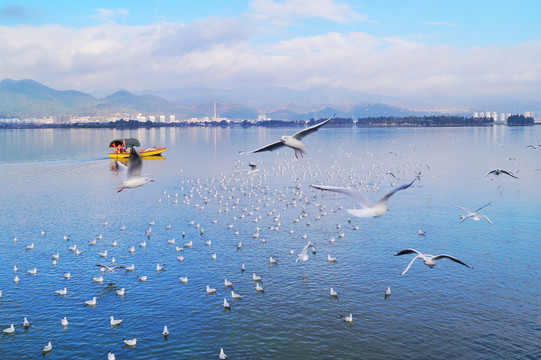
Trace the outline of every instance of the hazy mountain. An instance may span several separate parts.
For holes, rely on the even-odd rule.
[[[279,87],[263,87],[255,89],[215,90],[203,88],[181,88],[172,90],[135,94],[122,90],[105,97],[99,98],[74,90],[66,91],[55,90],[32,80],[16,80],[6,79],[0,82],[0,117],[41,117],[55,115],[104,115],[122,113],[141,113],[145,115],[175,114],[178,119],[212,117],[214,113],[214,102],[216,102],[217,116],[232,119],[256,119],[259,114],[265,114],[272,119],[285,120],[307,120],[311,118],[326,118],[335,114],[339,117],[355,119],[361,117],[420,115],[425,113],[388,105],[385,103],[400,100],[382,96],[352,92],[342,89],[323,87],[315,87],[302,91]]]
[[[24,116],[39,117],[51,115],[65,115],[73,112],[80,113],[95,106],[97,99],[90,95],[75,90],[63,91],[55,90],[45,86],[35,81],[27,79],[17,81],[9,79],[5,79],[0,82],[0,114],[4,116]]]
[[[98,101],[97,108],[102,112],[143,112],[141,113],[154,112],[167,113],[173,111],[173,106],[166,100],[157,96],[151,95],[135,95],[126,91],[119,91]]]

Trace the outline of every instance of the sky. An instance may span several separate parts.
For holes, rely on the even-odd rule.
[[[0,79],[32,79],[58,90],[74,89],[93,94],[120,89],[136,92],[146,89],[161,90],[188,87],[228,89],[274,86],[302,90],[315,86],[339,87],[360,92],[403,98],[482,96],[541,100],[541,0],[502,1],[498,0],[258,0],[220,0],[74,1],[54,0],[0,1]]]

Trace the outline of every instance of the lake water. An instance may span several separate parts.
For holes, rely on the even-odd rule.
[[[43,356],[49,359],[106,359],[109,349],[120,359],[217,359],[221,347],[231,359],[541,359],[540,272],[541,208],[541,148],[526,147],[541,144],[541,127],[512,128],[498,126],[489,128],[325,128],[303,139],[310,152],[297,161],[291,149],[241,156],[237,151],[254,149],[300,130],[256,128],[168,128],[121,131],[108,129],[38,130],[0,130],[0,244],[0,328],[15,324],[15,333],[0,337],[1,359],[41,358],[41,349],[51,340],[54,349]],[[123,177],[112,170],[106,147],[113,138],[137,137],[144,146],[167,146],[163,160],[144,160],[143,172],[156,181],[142,187],[115,192]],[[345,210],[357,206],[352,198],[311,189],[310,184],[357,187],[375,201],[395,187],[413,180],[421,172],[411,188],[396,193],[388,202],[389,212],[381,218],[353,218]],[[428,253],[453,255],[474,269],[443,259],[432,270],[417,260],[405,275],[400,275],[413,256],[392,256],[406,247]],[[459,224],[461,212],[455,205],[474,210],[490,202],[482,211],[493,223],[469,219]],[[92,280],[101,274],[96,264],[112,265],[113,256],[119,265],[135,265],[135,271],[105,271],[102,284]],[[309,240],[317,244],[306,263],[294,261]],[[512,171],[519,178],[484,176],[497,167]],[[230,280],[242,299],[232,300],[223,278]],[[261,275],[264,292],[256,292],[252,274]],[[260,173],[247,174],[248,162],[258,163]],[[194,246],[177,253],[175,247],[192,240]],[[121,339],[138,338],[136,347],[126,347]],[[109,316],[124,320],[121,326],[110,327]],[[95,308],[83,304],[94,296],[98,298]],[[156,221],[149,239],[145,233],[151,221]],[[206,285],[216,288],[216,294],[206,295]],[[166,340],[161,333],[165,324],[171,333]],[[156,272],[156,263],[166,264],[165,271]],[[351,325],[339,318],[352,313]],[[83,251],[79,256],[68,248],[74,245]],[[390,285],[393,294],[386,300],[383,294]],[[22,325],[25,315],[32,324],[25,330]],[[70,324],[64,329],[59,321],[66,316]],[[127,289],[124,297],[115,294],[119,287]],[[59,253],[58,265],[53,265],[52,253]],[[337,299],[329,296],[331,286],[339,294]],[[222,307],[224,297],[231,305],[231,311]],[[67,286],[67,296],[54,295]],[[188,284],[180,283],[179,276],[188,276]],[[140,282],[137,275],[148,275],[147,282]],[[270,255],[278,259],[278,264],[269,264]],[[327,262],[328,253],[339,260]],[[100,233],[103,238],[90,246]],[[26,273],[36,267],[37,275]],[[107,258],[98,255],[107,249]],[[34,250],[24,250],[33,242]],[[279,223],[279,231],[270,230]]]

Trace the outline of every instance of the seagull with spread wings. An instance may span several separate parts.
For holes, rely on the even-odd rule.
[[[142,159],[138,151],[133,147],[131,148],[128,167],[127,167],[116,160],[117,168],[127,169],[127,179],[120,186],[118,192],[120,192],[126,188],[132,188],[141,186],[149,182],[153,182],[154,180],[147,178],[141,176],[142,165],[143,165]]]
[[[305,145],[301,141],[304,137],[316,131],[321,127],[329,122],[333,119],[335,115],[332,116],[332,117],[326,120],[312,126],[304,129],[298,132],[291,136],[282,136],[280,140],[257,149],[250,151],[245,152],[240,150],[240,154],[244,154],[255,153],[259,152],[272,151],[277,149],[283,146],[287,146],[295,150],[295,155],[298,160],[297,150],[303,158],[303,153],[307,152]]]
[[[362,192],[347,188],[333,186],[311,185],[311,187],[321,190],[342,193],[350,196],[357,200],[362,207],[361,209],[347,209],[348,213],[354,216],[366,218],[367,217],[379,217],[384,215],[388,211],[387,204],[388,199],[397,192],[408,188],[412,185],[415,179],[411,182],[397,187],[382,198],[375,204],[370,201]]]
[[[493,174],[497,176],[501,174],[505,174],[514,178],[518,179],[517,175],[516,177],[512,172],[506,170],[500,169],[498,169],[500,168],[489,171],[484,177],[485,177],[489,175]]]
[[[480,221],[480,218],[484,218],[485,220],[491,224],[493,224],[491,220],[485,215],[481,214],[477,214],[479,213],[477,212],[486,207],[492,203],[492,201],[474,211],[473,212],[467,209],[453,204],[453,206],[466,212],[466,214],[464,215],[460,215],[460,219],[461,219],[459,223],[461,223],[466,220],[466,219],[471,218],[476,221]]]
[[[395,256],[397,256],[414,253],[417,254],[411,261],[406,268],[400,275],[404,275],[408,271],[412,264],[416,259],[422,259],[424,264],[432,268],[436,265],[435,262],[437,260],[446,258],[465,266],[473,269],[474,268],[459,260],[452,256],[444,254],[436,255],[436,256],[428,254],[424,254],[414,249],[406,249],[398,252]]]

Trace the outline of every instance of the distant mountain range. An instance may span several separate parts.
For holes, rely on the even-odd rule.
[[[214,112],[214,102],[217,102],[217,116],[233,119],[256,119],[261,112],[271,119],[288,120],[304,120],[327,117],[335,114],[339,117],[355,119],[359,117],[423,115],[427,114],[395,106],[386,105],[385,102],[397,102],[394,98],[323,87],[316,87],[303,91],[299,91],[286,88],[261,88],[255,89],[221,90],[198,88],[183,88],[160,91],[147,91],[136,94],[125,91],[118,91],[101,99],[75,90],[63,91],[55,90],[30,79],[18,80],[5,79],[0,82],[0,117],[39,118],[55,115],[104,116],[115,114],[140,114],[147,115],[174,114],[179,119],[198,117],[212,117]]]

